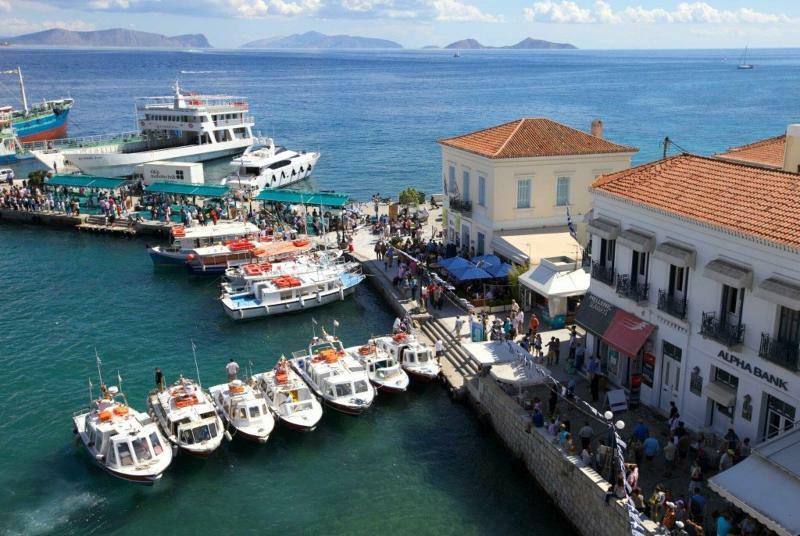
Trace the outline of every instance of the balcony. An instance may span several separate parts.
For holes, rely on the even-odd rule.
[[[616,273],[613,267],[601,265],[599,262],[593,260],[591,270],[591,277],[610,286],[614,285]]]
[[[679,298],[669,295],[666,290],[660,289],[659,291],[657,308],[662,311],[672,316],[681,320],[685,320],[687,315],[687,298]]]
[[[649,285],[645,283],[632,282],[629,275],[619,275],[616,281],[616,291],[617,295],[630,299],[636,302],[644,302],[648,301],[649,289]]]
[[[745,326],[741,324],[724,322],[720,320],[715,312],[702,312],[701,335],[705,336],[730,347],[741,344],[743,340]]]
[[[472,210],[472,205],[471,201],[462,199],[458,197],[449,197],[449,209],[466,214],[470,214]]]
[[[800,345],[796,342],[792,343],[783,341],[771,336],[767,333],[762,333],[759,351],[759,356],[771,362],[795,372],[800,371]]]

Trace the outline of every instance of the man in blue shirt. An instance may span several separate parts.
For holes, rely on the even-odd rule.
[[[706,499],[701,493],[699,487],[694,487],[694,493],[690,499],[690,511],[694,519],[702,520],[704,515],[704,511],[706,503]]]
[[[640,419],[637,424],[637,425],[634,429],[633,434],[636,438],[643,442],[648,438],[649,434],[649,429],[642,419]]]
[[[655,435],[650,435],[643,443],[643,448],[645,456],[648,461],[652,461],[655,457],[660,451],[660,446],[658,440],[653,436]]]

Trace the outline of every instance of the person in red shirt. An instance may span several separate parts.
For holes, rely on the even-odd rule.
[[[539,325],[539,320],[535,313],[532,313],[531,317],[529,321],[529,332],[528,330],[529,339],[535,337],[537,333]]]

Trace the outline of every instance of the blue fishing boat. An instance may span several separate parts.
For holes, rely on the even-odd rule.
[[[26,93],[21,68],[17,67],[16,69],[2,71],[1,74],[17,74],[23,109],[15,109],[11,106],[0,107],[0,114],[9,118],[18,140],[22,143],[49,140],[66,137],[69,113],[74,103],[73,98],[66,98],[46,100],[40,103],[29,104]]]

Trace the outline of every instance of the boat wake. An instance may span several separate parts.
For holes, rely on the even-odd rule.
[[[225,73],[229,71],[221,70],[182,70],[181,69],[180,74],[214,74]]]
[[[81,511],[91,509],[104,502],[104,497],[88,492],[70,494],[61,498],[52,497],[40,506],[25,510],[18,510],[8,526],[3,529],[9,532],[0,531],[4,534],[13,535],[35,535],[60,532],[59,528],[69,523],[72,518]]]

